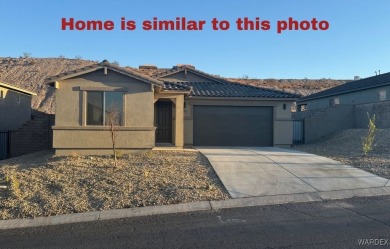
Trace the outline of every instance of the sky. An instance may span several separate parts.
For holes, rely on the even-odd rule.
[[[25,51],[33,57],[55,57],[64,56],[68,58],[79,56],[84,59],[117,61],[120,65],[136,67],[143,64],[153,64],[159,67],[168,68],[178,64],[191,64],[201,71],[226,77],[273,78],[283,79],[301,78],[318,79],[322,78],[343,79],[351,79],[355,76],[366,77],[373,76],[378,69],[383,73],[390,72],[390,0],[384,0],[293,0],[243,0],[239,1],[215,0],[150,0],[146,1],[114,0],[109,1],[93,0],[66,0],[62,1],[44,0],[0,0],[0,7],[2,14],[0,20],[0,57],[21,57]],[[142,29],[142,22],[155,17],[159,20],[173,20],[177,17],[184,17],[188,20],[205,21],[204,30],[194,31],[175,30],[171,31],[147,31]],[[277,33],[277,23],[291,18],[300,22],[305,20],[310,21],[315,18],[319,21],[326,21],[330,24],[328,30],[296,30]],[[80,30],[61,30],[61,18],[85,22],[90,20],[113,21],[115,26],[114,30],[100,30],[96,31]],[[245,17],[270,21],[270,30],[238,31],[235,20]],[[226,31],[212,30],[212,18],[229,21],[231,27]],[[135,21],[137,28],[133,30],[120,30],[121,17]]]

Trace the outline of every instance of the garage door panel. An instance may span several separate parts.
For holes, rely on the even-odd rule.
[[[272,127],[273,120],[272,115],[273,111],[273,107],[258,107],[236,106],[194,106],[194,145],[202,146],[272,146],[273,142]]]

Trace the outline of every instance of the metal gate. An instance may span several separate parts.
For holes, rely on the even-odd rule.
[[[304,142],[304,120],[293,120],[293,144],[303,144]]]
[[[7,159],[9,154],[9,132],[0,132],[0,160]]]

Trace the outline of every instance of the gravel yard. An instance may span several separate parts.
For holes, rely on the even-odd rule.
[[[378,129],[375,137],[374,148],[368,155],[364,155],[362,148],[362,141],[367,132],[367,129],[349,129],[337,133],[314,143],[295,146],[294,149],[327,157],[353,166],[386,178],[390,180],[390,129]]]
[[[50,152],[42,152],[8,160],[0,161],[0,219],[6,219],[45,216],[101,210],[171,204],[200,201],[228,199],[230,197],[206,158],[198,152],[186,151],[152,151],[143,154],[133,155],[126,155],[119,159],[117,168],[113,167],[113,159],[107,156],[84,156],[56,157]]]

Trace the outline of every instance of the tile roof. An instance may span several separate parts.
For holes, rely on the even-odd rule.
[[[206,97],[239,97],[262,98],[298,98],[297,95],[281,91],[273,90],[237,83],[230,82],[219,76],[208,74],[199,70],[197,70],[192,66],[187,65],[177,66],[171,69],[164,70],[156,69],[152,70],[153,74],[147,73],[147,70],[139,70],[127,67],[125,68],[111,64],[105,60],[106,61],[72,71],[62,73],[58,75],[46,79],[46,83],[51,84],[57,81],[77,76],[78,75],[106,67],[117,72],[161,86],[162,86],[164,91],[185,91],[190,93],[189,96]],[[187,70],[212,80],[214,82],[177,82],[165,81],[162,77],[179,72]]]
[[[359,80],[349,82],[336,87],[331,88],[314,94],[309,95],[298,100],[297,102],[300,102],[315,99],[333,96],[362,90],[374,88],[387,85],[390,85],[390,73],[387,73],[379,75]]]
[[[297,98],[297,95],[275,90],[267,89],[236,83],[228,82],[224,83],[220,82],[173,82],[178,86],[184,86],[191,87],[192,89],[189,96],[204,97],[233,97],[266,98]],[[171,87],[172,82],[164,82],[164,86]]]
[[[163,90],[164,88],[164,90],[179,91],[186,91],[191,90],[191,87],[187,85],[179,83],[168,82],[164,82]]]
[[[181,66],[177,66],[169,70],[159,72],[151,76],[160,80],[164,80],[163,77],[172,74],[182,71],[187,70],[213,80],[213,82],[164,82],[164,89],[166,85],[170,87],[170,84],[174,83],[183,86],[187,86],[192,88],[189,96],[204,97],[233,97],[256,98],[298,98],[297,95],[281,91],[274,90],[257,87],[243,84],[231,82],[221,77],[215,75],[209,74],[199,70],[197,70],[192,66],[185,65]]]

